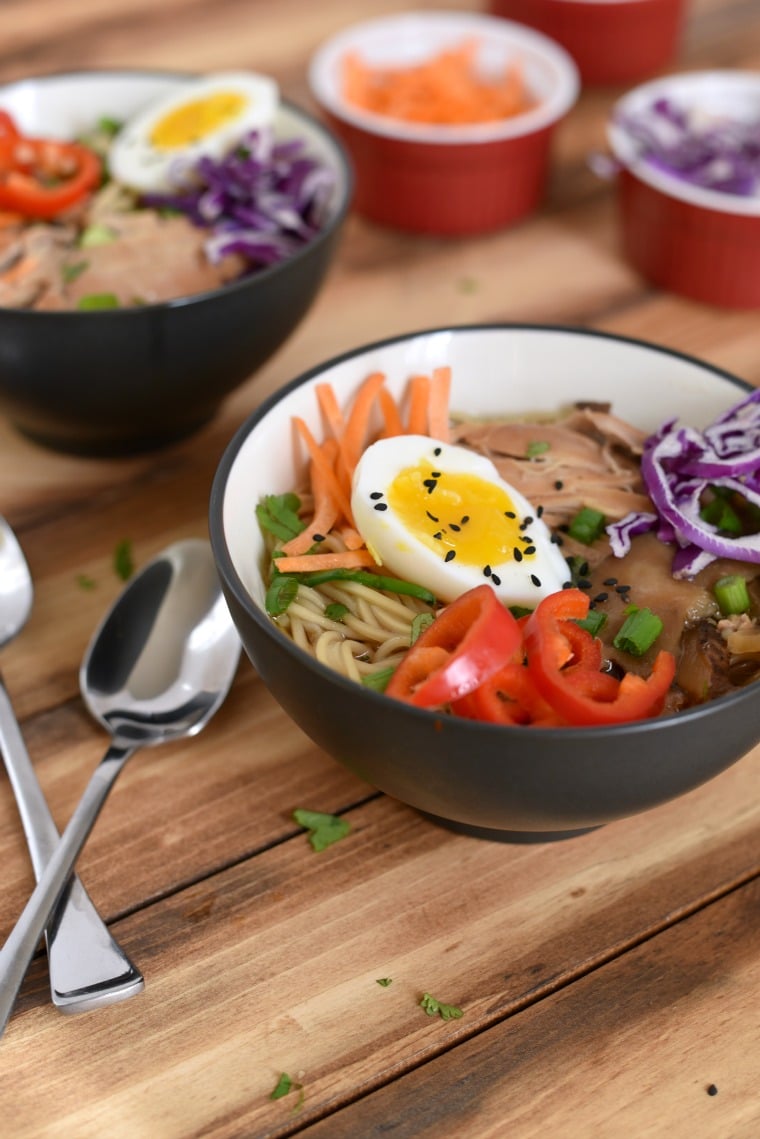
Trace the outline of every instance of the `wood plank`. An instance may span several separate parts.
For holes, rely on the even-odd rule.
[[[347,813],[354,827],[347,839],[317,856],[300,833],[214,875],[201,868],[204,878],[123,919],[115,929],[148,978],[147,991],[135,1001],[82,1018],[63,1018],[48,1005],[43,962],[36,964],[2,1045],[4,1063],[15,1078],[0,1083],[0,1115],[13,1109],[18,1137],[64,1133],[87,1139],[107,1129],[116,1138],[132,1139],[139,1120],[159,1121],[162,1139],[198,1134],[216,1138],[282,1136],[347,1104],[469,1039],[645,940],[693,910],[759,874],[760,798],[756,794],[760,748],[707,786],[667,806],[572,840],[554,844],[506,846],[455,836],[383,796]],[[174,821],[162,883],[208,839],[199,810],[195,833]],[[305,1085],[305,1101],[293,1119],[293,1099],[273,1102],[268,1098],[282,1070]],[[424,991],[464,1009],[463,1019],[445,1022],[427,1017],[418,1003]],[[216,815],[228,854],[234,846],[232,819]],[[714,960],[698,939],[691,950],[704,973]],[[171,802],[178,788],[162,774],[162,794]],[[66,1093],[75,1083],[90,1090],[86,1100]],[[149,809],[141,830],[156,837]],[[150,896],[150,882],[135,884],[141,898]],[[251,836],[259,832],[255,805],[250,816]],[[286,794],[280,804],[280,814],[296,805]],[[143,855],[136,864],[145,875],[150,861]],[[387,1118],[369,1103],[369,1118]],[[388,989],[376,984],[381,977],[393,978]],[[438,1118],[431,1102],[424,1118]]]
[[[760,964],[756,951],[760,930],[760,882],[756,880],[551,997],[514,1016],[322,1122],[297,1132],[308,1139],[374,1139],[391,1134],[397,1139],[432,1139],[448,1132],[474,1139],[542,1139],[549,1134],[578,1139],[600,1134],[606,1137],[688,1135],[694,1139],[754,1139],[760,1130],[760,1098],[757,1093],[757,1057],[760,1046],[760,1026],[754,1012],[760,987]]]

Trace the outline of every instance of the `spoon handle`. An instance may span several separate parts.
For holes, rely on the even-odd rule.
[[[110,745],[103,759],[94,772],[37,885],[15,926],[0,952],[0,1036],[4,1032],[19,990],[38,943],[67,884],[79,854],[117,777],[136,748]]]
[[[52,1002],[64,1013],[84,1011],[126,999],[140,992],[144,987],[144,978],[109,932],[77,875],[72,875],[46,931]],[[16,799],[37,882],[59,841],[59,835],[30,759],[5,686],[0,675],[0,749]]]

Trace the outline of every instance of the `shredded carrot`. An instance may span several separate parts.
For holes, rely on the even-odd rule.
[[[326,486],[344,517],[353,525],[353,517],[348,496],[336,477],[333,467],[322,449],[316,441],[304,420],[299,417],[294,417],[294,423],[297,430],[306,445],[313,463],[317,464]]]
[[[365,545],[362,535],[356,529],[346,526],[340,528],[339,533],[348,550],[355,550],[359,549]]]
[[[316,394],[322,412],[336,440],[341,438],[344,428],[344,420],[333,387],[328,383],[324,382],[316,385]]]
[[[506,63],[499,73],[479,73],[476,57],[478,46],[477,39],[466,39],[418,64],[405,67],[370,66],[357,52],[347,53],[342,62],[343,95],[346,101],[371,112],[406,121],[443,125],[455,125],[497,121],[520,113],[534,105],[534,101],[525,83],[519,61]]]
[[[310,468],[310,479],[314,501],[313,518],[306,528],[282,546],[283,552],[287,555],[297,555],[305,553],[318,539],[317,534],[323,538],[328,534],[335,524],[339,514],[339,509],[324,473],[324,464],[312,460]],[[322,446],[322,453],[326,462],[330,462],[334,459],[338,449],[335,440],[327,440]]]
[[[293,573],[342,568],[359,568],[377,565],[368,549],[361,549],[321,554],[305,554],[298,556],[276,558],[276,566],[279,573]]]
[[[349,476],[351,476],[366,445],[370,418],[374,402],[385,381],[385,374],[373,371],[363,382],[359,389],[348,417],[341,441],[341,453]]]
[[[447,442],[450,436],[449,419],[449,407],[451,380],[451,369],[447,365],[433,369],[430,391],[428,426],[430,437]]]
[[[403,424],[397,403],[387,388],[383,387],[379,390],[378,397],[380,406],[385,426],[383,432],[383,437],[392,437],[404,434]]]
[[[421,373],[411,377],[409,384],[409,407],[407,427],[407,433],[420,435],[427,434],[428,428],[428,413],[430,393],[430,377]]]

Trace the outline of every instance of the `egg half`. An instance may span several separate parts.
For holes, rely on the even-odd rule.
[[[351,504],[357,527],[377,561],[402,578],[427,587],[443,602],[449,602],[474,586],[488,582],[505,604],[534,608],[542,598],[561,589],[569,577],[568,567],[539,511],[501,477],[492,461],[463,447],[443,443],[425,436],[407,435],[380,440],[365,450],[354,473]]]
[[[245,72],[229,72],[206,77],[183,85],[181,90],[151,104],[127,122],[114,139],[109,154],[109,170],[114,180],[140,192],[165,192],[172,189],[171,170],[178,159],[191,165],[205,155],[218,160],[232,149],[246,132],[271,125],[278,109],[279,95],[277,84],[267,77]]]

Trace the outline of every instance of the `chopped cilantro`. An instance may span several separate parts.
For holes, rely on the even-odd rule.
[[[292,1091],[297,1090],[300,1094],[294,1110],[297,1110],[302,1105],[304,1098],[303,1085],[293,1080],[287,1073],[283,1072],[280,1076],[275,1087],[268,1097],[273,1100],[281,1099]]]
[[[550,449],[550,445],[549,441],[539,440],[529,442],[526,451],[526,456],[529,458],[533,458],[544,453]]]
[[[94,579],[83,573],[77,575],[76,581],[78,585],[82,590],[89,591],[96,589],[96,583]]]
[[[130,539],[123,539],[117,543],[114,552],[113,559],[113,563],[116,574],[122,580],[127,582],[134,572],[134,563],[132,555],[132,544]]]
[[[265,497],[263,502],[256,505],[256,515],[261,528],[286,542],[294,537],[304,529],[305,524],[298,516],[298,511],[301,505],[298,496],[292,493],[288,493],[280,495],[269,495]]]
[[[298,580],[293,575],[275,574],[272,579],[266,593],[265,602],[266,611],[273,617],[279,616],[286,612],[290,605],[295,599],[299,586]]]
[[[338,622],[342,622],[349,610],[347,605],[337,602],[328,604],[325,608],[325,616],[329,619]]]
[[[298,808],[293,811],[293,817],[298,824],[309,831],[309,840],[314,850],[320,852],[346,836],[352,830],[349,822],[335,815]]]
[[[462,1010],[458,1007],[453,1005],[440,1002],[428,993],[424,993],[419,1003],[420,1005],[429,1016],[439,1015],[444,1020],[448,1020],[461,1018],[463,1014]]]
[[[389,987],[392,983],[392,978],[387,977],[377,978],[376,983],[381,987],[385,988]]]
[[[433,622],[434,618],[432,613],[427,613],[423,612],[414,616],[411,626],[410,637],[410,645],[413,645],[425,629]]]

